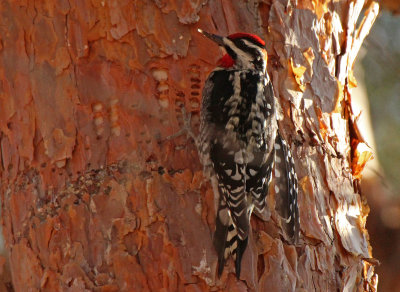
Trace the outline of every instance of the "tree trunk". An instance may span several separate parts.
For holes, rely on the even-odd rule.
[[[0,51],[1,213],[14,291],[287,291],[376,291],[377,279],[365,224],[369,209],[358,188],[361,171],[370,154],[357,131],[356,118],[352,115],[350,89],[355,84],[351,69],[360,46],[377,14],[377,3],[372,3],[358,31],[354,26],[365,1],[294,1],[282,0],[260,1],[143,1],[28,1],[1,1]],[[266,40],[270,63],[268,67],[280,105],[280,126],[294,153],[300,188],[299,203],[301,222],[301,237],[298,246],[289,245],[283,238],[272,194],[268,198],[272,218],[265,223],[253,217],[249,246],[243,258],[241,280],[235,278],[231,261],[219,280],[216,276],[217,257],[212,245],[215,217],[213,193],[209,181],[203,176],[194,142],[183,135],[167,139],[183,127],[182,107],[191,114],[191,124],[196,134],[198,130],[202,84],[220,56],[218,48],[196,32],[197,27],[223,35],[241,31],[259,34]]]

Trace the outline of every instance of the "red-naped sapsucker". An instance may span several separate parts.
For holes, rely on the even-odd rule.
[[[240,276],[242,256],[247,246],[250,229],[250,218],[254,209],[256,215],[263,213],[274,166],[280,166],[275,171],[275,188],[281,207],[280,214],[283,214],[287,232],[290,237],[297,239],[299,231],[299,216],[297,202],[297,179],[290,150],[286,142],[279,135],[273,87],[267,71],[267,61],[268,57],[264,41],[256,35],[244,33],[237,33],[224,37],[208,33],[199,29],[202,34],[224,48],[226,52],[215,69],[211,73],[204,85],[203,92],[199,146],[199,151],[205,170],[217,184],[216,197],[218,204],[214,245],[218,255],[218,276],[222,273],[226,261],[231,254],[235,261],[236,277]]]

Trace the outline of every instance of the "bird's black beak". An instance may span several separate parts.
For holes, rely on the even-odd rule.
[[[220,46],[225,46],[223,39],[223,37],[213,34],[203,31],[202,29],[198,29],[198,33],[199,32],[205,36],[206,37],[218,44]]]

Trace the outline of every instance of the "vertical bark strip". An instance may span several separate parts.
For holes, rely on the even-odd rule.
[[[114,1],[4,1],[0,4],[0,132],[1,216],[15,291],[205,291],[221,289],[227,291],[342,291],[376,291],[377,279],[365,224],[369,209],[358,188],[360,174],[369,154],[359,134],[351,109],[352,66],[360,45],[376,17],[378,6],[373,2],[359,28],[355,25],[365,1],[291,1],[283,0],[261,1],[192,1]],[[241,282],[234,278],[232,262],[219,280],[216,276],[217,257],[212,245],[215,213],[212,189],[202,173],[194,143],[184,135],[167,139],[183,127],[182,107],[191,114],[191,125],[197,134],[202,84],[220,56],[219,50],[196,32],[197,27],[223,35],[241,31],[259,34],[266,40],[271,62],[268,68],[281,106],[279,122],[294,154],[300,186],[301,239],[297,246],[289,245],[283,235],[274,206],[273,193],[268,200],[272,214],[266,223],[253,218],[249,247],[244,255]]]

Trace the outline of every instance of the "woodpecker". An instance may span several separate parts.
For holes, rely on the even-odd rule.
[[[250,229],[250,218],[253,211],[258,215],[262,214],[266,206],[266,200],[275,160],[275,148],[280,146],[284,169],[285,174],[293,173],[290,179],[283,180],[275,189],[287,191],[286,198],[281,200],[286,211],[282,212],[286,217],[284,221],[292,229],[291,236],[298,231],[298,224],[293,223],[298,219],[297,198],[297,180],[295,176],[293,160],[290,160],[290,150],[279,134],[275,110],[275,101],[272,83],[267,72],[267,61],[268,57],[264,41],[255,34],[237,33],[224,37],[209,33],[199,29],[198,31],[224,49],[226,53],[219,61],[217,66],[209,75],[204,85],[202,97],[199,148],[200,158],[205,170],[216,182],[217,188],[214,192],[218,203],[215,230],[213,242],[218,255],[218,276],[221,275],[225,264],[230,255],[234,258],[236,277],[240,277],[242,256],[247,246]]]

